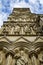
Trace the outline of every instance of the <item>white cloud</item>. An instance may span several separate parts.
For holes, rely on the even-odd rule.
[[[2,15],[1,13],[0,16],[0,26],[3,24]]]
[[[37,0],[29,0],[29,3],[31,3],[35,4]]]
[[[32,13],[34,12],[35,13],[43,13],[43,0],[29,0],[28,4],[27,2],[26,4],[25,0],[21,0],[21,2],[18,1],[20,0],[16,0],[14,4],[13,0],[11,0],[10,5],[11,8],[15,8],[13,7],[18,8],[19,7],[20,8],[24,8],[22,7],[26,8],[30,8]],[[40,7],[41,9],[39,12]],[[41,3],[41,7],[40,5]],[[12,5],[12,3],[13,3],[13,4]]]
[[[2,10],[2,4],[0,0],[0,13]]]
[[[43,0],[29,0],[30,7],[32,12],[39,14],[42,14],[43,12]]]
[[[40,2],[43,6],[43,0],[40,0]]]
[[[22,0],[20,3],[19,0],[18,0],[14,3],[12,0],[10,3],[11,8],[25,8],[23,7],[28,8],[29,6],[30,5],[26,3],[25,0]],[[13,4],[12,5],[12,3],[13,3]]]
[[[28,8],[29,6],[30,5],[25,2],[23,1],[25,0],[22,0],[20,3],[18,2],[14,4],[14,7],[19,8],[17,7],[22,8]]]

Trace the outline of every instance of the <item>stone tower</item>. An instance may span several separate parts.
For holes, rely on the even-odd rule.
[[[4,64],[9,65],[43,65],[43,15],[36,14],[32,13],[31,12],[29,8],[14,8],[12,12],[9,16],[7,20],[8,21],[4,21],[3,25],[0,30],[0,64],[2,65],[6,65]]]

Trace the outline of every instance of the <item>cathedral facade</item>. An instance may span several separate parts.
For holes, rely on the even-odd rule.
[[[29,8],[14,8],[12,12],[9,16],[7,20],[8,21],[4,21],[3,25],[0,30],[0,65],[43,65],[43,15],[39,14],[41,15],[32,13],[31,12]]]

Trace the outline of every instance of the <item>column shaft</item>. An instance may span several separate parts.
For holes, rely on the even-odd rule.
[[[33,54],[31,58],[32,64],[33,65],[37,65],[37,60],[34,54]]]
[[[10,54],[7,58],[6,65],[12,65],[12,56]]]

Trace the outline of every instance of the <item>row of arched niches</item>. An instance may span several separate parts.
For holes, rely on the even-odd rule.
[[[0,42],[0,65],[43,65],[43,43],[38,43],[40,42],[33,44],[31,44],[23,42],[18,42],[14,44],[10,44],[5,42]]]

